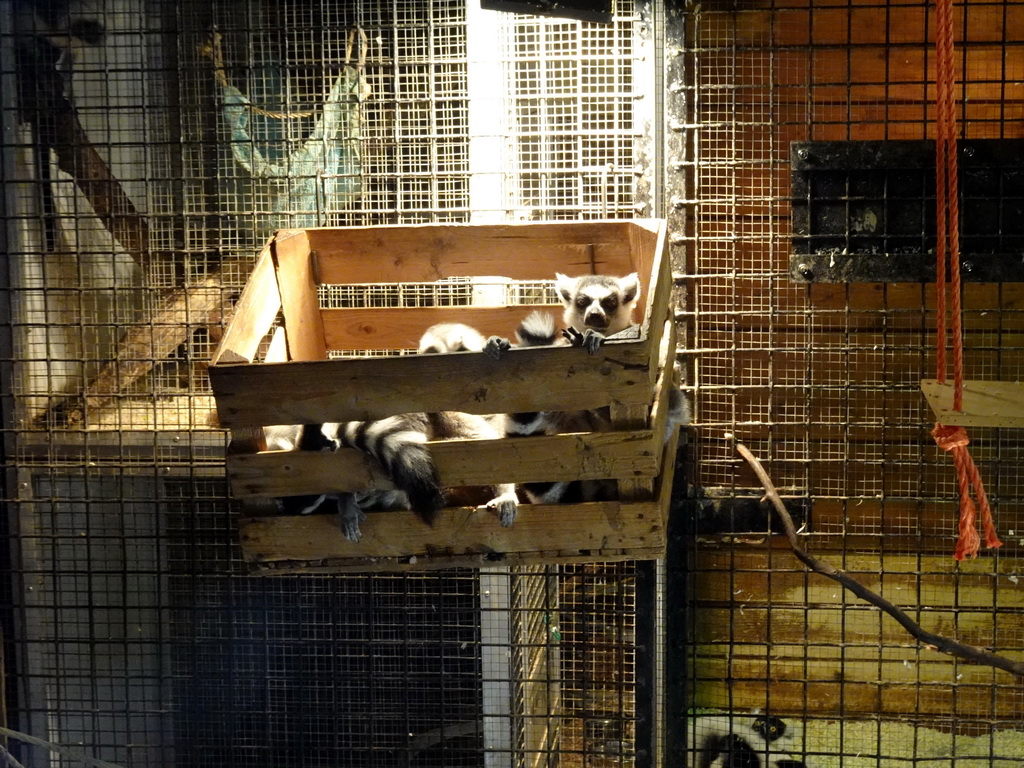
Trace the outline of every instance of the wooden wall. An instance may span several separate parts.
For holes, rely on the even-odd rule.
[[[924,627],[1024,659],[1024,562],[1021,557],[1024,526],[1024,443],[1021,430],[971,430],[972,454],[982,469],[1006,546],[962,565],[952,560],[958,506],[953,466],[929,436],[934,420],[919,390],[920,378],[934,378],[934,287],[911,284],[797,285],[789,280],[789,142],[934,138],[934,5],[909,2],[707,3],[688,18],[690,35],[683,68],[695,118],[692,193],[686,236],[674,258],[687,276],[684,324],[696,386],[695,485],[757,488],[725,433],[734,433],[761,457],[783,493],[811,498],[808,544],[822,558],[847,569],[919,618]],[[1024,689],[1015,678],[921,649],[895,624],[821,577],[807,576],[783,543],[760,536],[703,536],[691,552],[695,592],[693,705],[738,710],[757,708],[793,714],[938,718],[956,727],[966,721],[1013,721],[1024,717]],[[965,138],[1024,138],[1024,1],[968,4],[955,7],[959,114]],[[1019,381],[1024,375],[1024,291],[1019,284],[973,284],[965,289],[966,376]]]

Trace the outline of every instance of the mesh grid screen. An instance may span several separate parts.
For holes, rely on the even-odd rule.
[[[664,103],[665,168],[679,307],[679,339],[695,416],[684,465],[687,522],[702,526],[686,539],[685,722],[669,721],[698,744],[710,733],[750,735],[755,711],[779,716],[788,728],[774,751],[822,768],[1018,766],[1024,693],[1007,674],[947,658],[911,642],[891,621],[801,568],[767,525],[758,485],[724,433],[737,435],[760,457],[784,496],[806,516],[805,544],[903,607],[927,628],[1018,659],[1024,647],[1018,553],[1022,497],[1019,429],[970,429],[972,443],[1005,545],[959,565],[951,560],[958,504],[951,461],[935,447],[919,380],[934,375],[934,301],[930,287],[911,284],[798,285],[789,278],[790,141],[917,140],[934,137],[932,9],[920,2],[709,4],[618,3],[612,25],[479,12],[474,3],[174,2],[0,2],[0,102],[5,262],[2,337],[6,529],[11,541],[2,608],[8,725],[120,765],[222,765],[256,761],[293,765],[643,765],[638,668],[650,655],[638,634],[637,583],[633,564],[429,574],[252,578],[243,570],[205,366],[260,246],[277,226],[626,217],[637,213],[639,113]],[[1017,139],[1024,112],[1024,4],[1004,0],[956,5],[958,112],[965,139]],[[1012,284],[965,287],[966,375],[978,379],[1020,379],[1019,290]],[[324,303],[437,302],[436,285],[328,290]],[[667,38],[663,89],[636,74],[651,62],[636,45],[652,16]],[[75,763],[24,745],[15,752],[26,766]],[[657,759],[699,766],[694,750]],[[464,285],[441,291],[462,302]]]
[[[706,3],[684,19],[680,56],[669,63],[668,97],[682,148],[669,161],[669,179],[679,190],[674,223],[688,361],[695,385],[692,503],[696,525],[686,556],[691,586],[687,685],[688,765],[702,765],[699,748],[716,744],[714,733],[741,733],[763,748],[765,740],[753,731],[756,712],[780,716],[789,729],[768,751],[775,758],[806,755],[807,763],[822,766],[1018,766],[1024,751],[1020,725],[1024,704],[1018,678],[1001,671],[956,660],[919,645],[898,625],[825,578],[808,575],[780,537],[770,537],[761,486],[727,435],[735,435],[760,458],[784,498],[807,519],[802,540],[809,550],[902,607],[927,629],[1019,659],[1024,651],[1019,554],[1022,506],[1021,431],[1013,428],[969,428],[971,454],[980,468],[1004,546],[958,564],[953,559],[959,499],[953,463],[929,435],[935,420],[920,390],[920,379],[935,378],[935,286],[906,283],[799,284],[790,279],[790,142],[935,139],[934,5],[921,3],[765,4]],[[1014,1],[954,5],[959,130],[964,139],[1018,139],[1024,67],[1024,6]],[[966,378],[1021,380],[1020,286],[970,283],[964,290]]]
[[[254,577],[246,573],[223,465],[226,435],[216,428],[206,365],[260,248],[276,227],[506,220],[632,216],[634,11],[622,3],[611,26],[488,13],[461,2],[172,2],[168,1],[0,2],[0,149],[4,180],[2,327],[6,557],[2,609],[7,708],[0,724],[121,766],[203,765],[510,766],[633,764],[635,753],[634,564],[338,576]],[[486,287],[455,280],[446,284],[324,286],[324,307],[464,305]],[[25,766],[81,764],[74,758],[12,741],[9,747]],[[550,284],[502,285],[521,300],[551,301]]]

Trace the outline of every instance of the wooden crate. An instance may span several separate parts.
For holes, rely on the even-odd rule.
[[[254,569],[272,572],[312,572],[647,558],[662,555],[676,440],[662,444],[675,335],[670,310],[671,279],[663,220],[646,220],[564,223],[384,226],[279,231],[263,249],[208,371],[221,425],[233,432],[226,467],[233,495],[244,501],[239,531],[244,555]],[[274,497],[362,489],[381,476],[375,461],[352,449],[324,453],[265,451],[262,426],[370,419],[406,412],[452,410],[482,414],[542,410],[567,410],[611,406],[613,431],[484,441],[440,441],[431,445],[442,482],[446,487],[512,482],[613,478],[620,482],[619,501],[558,506],[522,505],[514,526],[502,529],[493,513],[473,508],[446,508],[429,528],[411,512],[370,512],[358,543],[345,541],[334,515],[282,516],[273,502]],[[594,357],[575,347],[514,349],[498,361],[482,353],[328,358],[330,353],[358,355],[367,350],[411,348],[427,326],[439,321],[462,321],[485,333],[511,337],[520,319],[538,306],[320,309],[317,285],[428,282],[454,277],[501,276],[516,280],[551,280],[555,273],[641,274],[642,292],[636,317],[642,327],[638,340],[610,342]],[[561,315],[561,305],[541,307]]]

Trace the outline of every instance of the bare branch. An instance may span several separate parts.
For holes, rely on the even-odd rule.
[[[736,441],[736,449],[750,465],[765,489],[766,497],[771,503],[781,521],[787,538],[795,556],[811,570],[835,581],[865,601],[880,609],[892,617],[912,636],[927,647],[967,660],[1001,669],[1024,678],[1024,664],[984,650],[926,631],[902,610],[837,568],[816,558],[805,551],[800,542],[794,523],[771,480],[760,461],[741,443]]]

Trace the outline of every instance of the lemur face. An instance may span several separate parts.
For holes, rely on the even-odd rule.
[[[786,732],[786,725],[784,721],[777,717],[768,715],[769,716],[761,716],[754,720],[751,729],[760,734],[766,742],[773,742],[783,737]]]
[[[607,335],[615,334],[633,324],[632,316],[641,291],[637,272],[622,278],[597,275],[585,275],[574,279],[558,273],[556,277],[556,289],[565,307],[564,320],[566,324],[582,331],[589,328]]]

